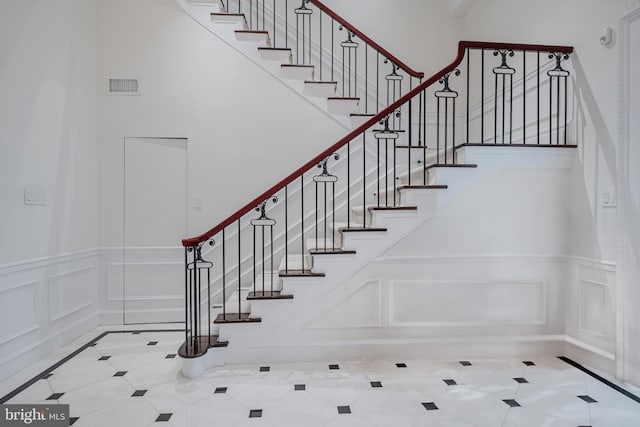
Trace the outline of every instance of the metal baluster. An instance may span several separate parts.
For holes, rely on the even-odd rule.
[[[185,247],[184,251],[185,259],[185,348],[187,355],[193,355],[189,351],[190,348],[189,343],[189,331],[188,324],[189,326],[188,318],[189,312],[190,314],[189,307],[189,286],[188,261],[188,256],[189,248]]]
[[[540,53],[538,50],[537,55],[537,143],[539,146],[540,142]]]
[[[301,268],[303,275],[305,271],[304,254],[304,174],[301,174],[300,185],[301,183]]]
[[[466,92],[466,143],[470,143],[469,131],[469,127],[470,119],[469,121],[470,107],[470,51],[468,47],[466,50],[467,59]]]
[[[526,80],[527,76],[526,67],[526,55],[527,51],[525,49],[523,52],[523,144],[527,144],[526,137],[526,128],[527,124],[526,119]]]
[[[366,142],[366,132],[362,133],[363,140],[362,144],[363,150],[363,170],[362,174],[363,178],[363,228],[366,228],[366,146],[365,148]]]
[[[484,144],[484,88],[485,80],[484,76],[485,70],[485,50],[483,47],[481,50],[481,144]]]
[[[351,209],[350,208],[350,142],[351,141],[347,142],[347,228],[350,228]]]
[[[241,221],[239,217],[237,221],[238,231],[238,318],[241,319]]]
[[[226,321],[226,258],[225,254],[226,252],[225,247],[226,243],[225,232],[226,228],[223,228],[222,233],[222,292],[222,319]]]
[[[285,186],[285,273],[288,273],[288,186],[289,185]]]

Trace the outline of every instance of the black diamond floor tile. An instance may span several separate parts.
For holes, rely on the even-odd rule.
[[[521,406],[516,400],[512,399],[503,399],[503,403],[504,402],[511,407],[519,407]]]
[[[172,413],[162,413],[157,417],[156,422],[168,422],[172,416]]]
[[[49,373],[45,375],[41,378],[43,379],[47,379],[51,377],[52,375],[53,377],[53,373]]]
[[[140,397],[145,395],[147,391],[148,390],[136,390],[132,395],[132,397]]]
[[[329,367],[330,370],[339,370],[340,368],[338,364],[330,364]]]
[[[530,383],[525,378],[519,377],[517,378],[513,378],[516,382],[521,384],[525,384]]]
[[[63,393],[53,393],[53,394],[46,398],[46,400],[56,400],[63,396],[65,394]]]
[[[169,354],[164,358],[167,359],[172,359],[176,358],[176,354]]]
[[[261,418],[262,416],[262,409],[253,409],[255,410],[250,410],[249,417],[250,418]]]
[[[593,399],[591,396],[587,395],[579,395],[577,397],[588,403],[597,403],[597,400]]]
[[[526,365],[527,366],[535,366],[535,363],[531,361],[523,361],[522,363]]]
[[[114,377],[121,377],[125,375],[126,375],[127,371],[119,371],[114,374]]]
[[[435,404],[434,402],[423,402],[422,404],[424,408],[428,411],[433,410],[437,410],[439,409]]]
[[[306,390],[306,385],[304,384],[297,384],[294,386],[294,390],[298,391],[302,391]]]
[[[158,344],[158,342],[156,341],[151,341],[150,343],[149,341],[147,345],[150,346],[154,346]]]
[[[227,387],[217,387],[214,393],[218,394],[222,394],[227,392]]]
[[[444,379],[445,384],[449,386],[457,385],[457,382],[455,380],[451,379]]]
[[[69,422],[69,424],[70,426],[75,424],[76,421],[78,421],[79,417],[70,417]]]
[[[396,367],[399,368],[407,368],[407,367],[406,363],[396,363]]]
[[[112,357],[110,356],[103,356],[98,359],[100,361],[105,361],[110,359]]]
[[[459,363],[463,366],[472,366],[471,362],[467,361],[460,361]]]
[[[268,366],[262,366],[264,367],[260,367],[259,371],[262,372],[270,372],[270,367]]]
[[[135,331],[131,333],[133,334],[131,335],[138,335],[142,333],[139,331]]]
[[[351,411],[350,406],[338,406],[337,409],[339,414],[351,414]]]
[[[373,381],[371,382],[370,383],[372,388],[382,388],[383,386],[381,382],[379,381]]]

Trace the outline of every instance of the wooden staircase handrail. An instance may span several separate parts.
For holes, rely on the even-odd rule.
[[[297,179],[305,172],[312,168],[328,156],[348,143],[397,109],[444,76],[455,69],[462,61],[465,55],[466,49],[502,49],[564,53],[571,54],[575,49],[571,46],[482,42],[475,41],[459,41],[456,59],[393,103],[350,132],[334,144],[301,166],[223,221],[206,232],[200,235],[182,240],[182,246],[187,247],[193,247],[205,242],[252,210],[258,205]],[[312,0],[314,4],[319,2]]]
[[[419,72],[414,70],[378,44],[334,11],[318,0],[308,0],[314,5],[338,22],[347,28],[354,34],[383,55],[393,63],[399,67],[411,76],[421,79],[424,77],[424,72]]]

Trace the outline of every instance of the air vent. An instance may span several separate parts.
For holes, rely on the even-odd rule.
[[[137,79],[109,79],[108,93],[112,94],[129,95],[139,95],[139,83]]]

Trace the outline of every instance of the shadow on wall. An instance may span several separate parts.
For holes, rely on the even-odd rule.
[[[585,110],[592,123],[596,138],[597,144],[601,148],[605,162],[615,180],[617,167],[616,154],[616,147],[613,139],[610,134],[604,119],[602,115],[597,101],[591,89],[578,55],[574,54],[571,59],[575,73],[575,77],[574,86],[576,94],[577,111],[583,119]]]

